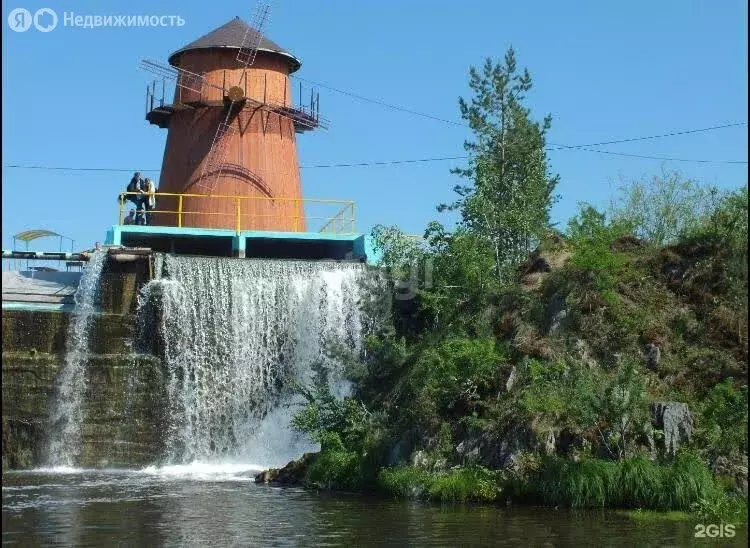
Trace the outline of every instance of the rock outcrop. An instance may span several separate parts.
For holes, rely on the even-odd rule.
[[[691,439],[693,430],[693,421],[687,404],[676,402],[654,402],[651,406],[652,423],[655,428],[662,429],[664,434],[664,450],[667,454],[674,455],[682,443]]]
[[[260,473],[255,476],[255,482],[275,485],[292,486],[302,486],[308,469],[320,453],[305,453],[301,458],[291,462],[279,469],[269,469]]]

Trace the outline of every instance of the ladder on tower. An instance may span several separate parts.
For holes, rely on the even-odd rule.
[[[201,176],[197,185],[212,192],[214,186],[214,182],[220,176],[232,137],[236,134],[237,130],[229,122],[231,111],[225,120],[220,123],[214,138],[208,155],[205,161]]]
[[[271,7],[269,3],[259,2],[249,22],[239,50],[236,59],[240,63],[246,68],[253,64],[262,38],[261,30],[267,21]]]

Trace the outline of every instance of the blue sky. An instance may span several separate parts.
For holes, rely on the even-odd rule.
[[[528,67],[535,83],[528,102],[536,118],[554,115],[549,142],[572,145],[657,134],[747,120],[747,3],[741,0],[703,1],[553,1],[505,2],[489,0],[443,2],[383,0],[378,2],[274,0],[266,35],[303,60],[299,76],[382,101],[458,122],[457,97],[468,96],[467,76],[469,65],[480,65],[487,56],[501,58],[510,44],[516,49],[519,65]],[[137,69],[138,59],[148,57],[165,61],[169,53],[238,15],[249,19],[254,2],[142,1],[16,0],[3,3],[3,164],[142,169],[159,169],[167,132],[145,122],[144,97],[149,75]],[[331,122],[330,129],[298,137],[301,165],[398,160],[462,155],[466,128],[411,115],[321,89],[321,111]],[[30,170],[2,167],[2,247],[10,247],[13,233],[32,228],[48,228],[73,237],[81,248],[103,240],[107,227],[116,221],[116,196],[128,181],[129,173]],[[418,164],[341,168],[302,168],[305,197],[356,200],[358,228],[364,231],[378,223],[396,224],[409,232],[421,232],[429,220],[445,218],[434,210],[437,203],[450,200],[457,180],[448,170],[461,162],[446,161]],[[561,176],[553,220],[564,224],[581,200],[604,206],[621,178],[630,179],[660,172],[661,161],[579,151],[551,151],[551,169]],[[747,160],[747,127],[598,147],[615,152],[687,159]],[[180,15],[187,23],[181,27],[109,28],[84,29],[61,24],[65,11],[81,15]],[[727,189],[747,184],[747,164],[665,162],[664,167]],[[8,13],[19,6],[34,11],[49,6],[61,16],[59,26],[49,33],[8,31]]]

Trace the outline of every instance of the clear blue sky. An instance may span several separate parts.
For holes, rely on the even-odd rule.
[[[457,97],[468,96],[467,71],[488,56],[501,57],[512,43],[520,65],[528,67],[535,83],[528,102],[535,116],[554,115],[549,141],[573,145],[704,127],[747,119],[747,3],[742,0],[703,1],[691,0],[604,2],[600,0],[505,2],[486,0],[443,2],[384,0],[378,2],[275,0],[266,34],[303,60],[299,76],[446,119],[459,120]],[[160,168],[166,132],[144,121],[144,94],[149,75],[136,68],[139,58],[148,57],[165,61],[169,53],[238,15],[249,18],[254,2],[159,1],[26,0],[3,4],[3,164],[150,169]],[[467,129],[391,110],[321,89],[321,111],[332,122],[330,129],[301,135],[298,140],[301,165],[411,159],[462,155]],[[103,240],[108,227],[116,221],[116,196],[128,181],[129,173],[43,171],[2,168],[2,247],[9,248],[12,234],[29,228],[48,228],[73,237],[82,248]],[[357,202],[358,228],[363,231],[378,223],[397,224],[409,232],[421,232],[428,221],[441,218],[434,205],[451,199],[456,178],[448,172],[460,162],[446,161],[421,164],[301,170],[305,197],[351,199]],[[621,176],[628,179],[659,172],[661,162],[579,151],[550,152],[551,168],[562,176],[558,190],[563,199],[554,207],[553,220],[564,223],[582,200],[604,206]],[[746,160],[748,147],[746,126],[705,133],[600,147],[615,152],[691,159]],[[181,15],[187,23],[181,27],[83,29],[61,25],[64,10],[83,15]],[[666,168],[679,168],[685,175],[729,189],[747,184],[747,165],[666,162]],[[8,13],[17,7],[56,9],[61,23],[50,33],[9,31]]]

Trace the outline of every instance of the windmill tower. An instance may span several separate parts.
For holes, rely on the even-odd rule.
[[[265,37],[261,31],[268,14],[268,6],[260,3],[250,24],[238,17],[170,54],[168,65],[148,60],[141,61],[142,68],[162,77],[162,101],[156,101],[156,81],[147,90],[147,121],[168,130],[159,185],[159,193],[187,194],[181,197],[160,196],[157,210],[181,213],[180,218],[174,213],[155,213],[152,224],[163,226],[187,226],[197,228],[236,228],[238,201],[223,196],[243,196],[241,216],[242,230],[306,231],[296,144],[296,134],[327,125],[319,116],[319,97],[311,92],[309,107],[293,106],[290,75],[301,67],[296,57]],[[166,79],[174,80],[176,84],[172,104],[166,104],[164,98]]]

